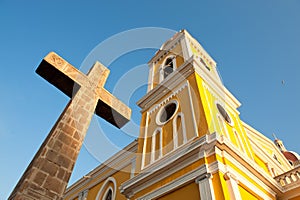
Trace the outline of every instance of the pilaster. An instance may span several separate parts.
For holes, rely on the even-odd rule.
[[[195,181],[198,185],[199,186],[200,198],[202,200],[215,200],[214,191],[211,178],[213,177],[211,173],[206,173],[198,177]]]

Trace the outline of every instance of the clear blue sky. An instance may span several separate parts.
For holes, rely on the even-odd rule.
[[[79,66],[94,47],[111,36],[126,30],[141,27],[162,27],[175,30],[186,29],[200,42],[216,61],[225,85],[242,103],[240,110],[242,119],[270,138],[273,132],[284,141],[287,148],[300,153],[299,115],[300,109],[300,4],[300,0],[263,0],[241,1],[237,0],[183,1],[113,1],[109,4],[102,1],[18,1],[0,0],[0,89],[1,93],[0,108],[0,199],[6,199],[10,193],[68,101],[67,97],[36,74],[35,70],[42,58],[50,51],[55,51],[75,66]],[[123,72],[139,65],[145,64],[156,50],[149,49],[142,51],[137,51],[124,55],[110,65],[111,75],[105,87],[110,90]],[[71,180],[73,182],[98,165],[98,161],[83,146]],[[113,134],[107,136],[121,148],[134,138],[112,128]],[[138,121],[139,113],[133,102],[145,91],[143,87],[133,95],[130,104],[134,110],[133,120]],[[99,152],[110,152],[99,147]],[[92,128],[88,134],[94,134]]]

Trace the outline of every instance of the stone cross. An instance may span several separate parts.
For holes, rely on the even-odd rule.
[[[121,127],[130,120],[131,110],[124,104],[103,88],[110,71],[97,61],[87,74],[85,75],[52,51],[43,60],[37,69],[36,72],[67,95],[72,98],[50,132],[16,186],[9,198],[16,200],[27,200],[40,199],[47,200],[62,199],[85,136],[92,117],[94,112],[98,115],[117,127]]]

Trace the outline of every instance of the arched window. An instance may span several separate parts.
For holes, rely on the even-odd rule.
[[[167,58],[167,61],[166,59],[165,64],[163,68],[164,75],[164,79],[170,74],[173,72],[174,68],[173,62],[173,58]]]
[[[105,197],[105,200],[112,200],[112,194],[113,194],[111,189],[109,189]]]
[[[155,130],[152,136],[152,140],[151,157],[151,163],[156,160],[160,158],[161,156],[162,158],[162,131],[159,127],[159,129]]]
[[[116,186],[117,188],[116,180],[112,177],[108,177],[101,187],[95,199],[96,200],[115,200],[116,198]]]
[[[173,132],[174,148],[176,148],[187,142],[187,137],[185,124],[184,117],[183,113],[178,113],[178,114],[173,120]]]
[[[176,57],[174,56],[170,57],[168,57],[162,65],[160,69],[160,73],[159,82],[163,81],[166,78],[176,69]]]

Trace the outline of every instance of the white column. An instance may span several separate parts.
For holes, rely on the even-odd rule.
[[[81,199],[86,200],[87,200],[88,192],[88,190],[84,190],[86,191],[83,191],[83,198]]]
[[[164,67],[162,63],[159,68],[159,83],[161,83],[164,79]]]
[[[134,157],[131,161],[131,171],[130,178],[133,178],[135,174],[136,166],[136,157]]]
[[[181,42],[182,51],[183,53],[184,61],[188,60],[193,54],[190,48],[189,42],[186,36],[185,36],[181,39],[180,43]]]
[[[195,180],[199,187],[200,197],[201,200],[215,200],[214,192],[212,182],[212,174],[208,173],[207,173],[200,176]]]
[[[153,83],[154,79],[153,81],[154,77],[154,63],[151,63],[149,67],[150,69],[149,68],[148,81],[148,85],[147,92],[149,92],[152,88],[153,90]]]
[[[87,190],[83,190],[85,191],[79,193],[78,199],[81,200],[87,200],[88,192],[88,188]]]
[[[226,182],[230,196],[230,199],[233,200],[242,200],[239,190],[238,185],[238,181],[236,177],[232,174],[228,172],[224,174],[224,178],[226,181]]]

